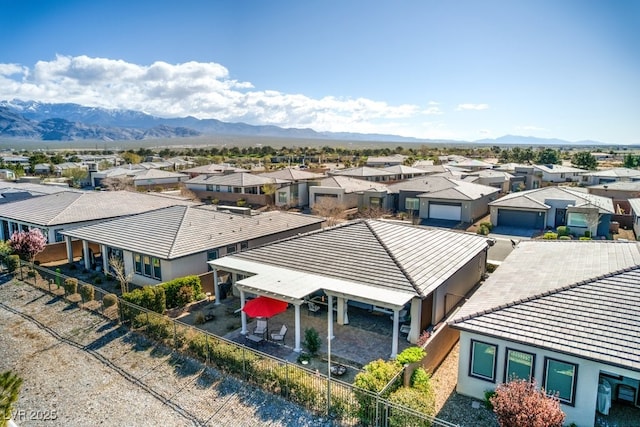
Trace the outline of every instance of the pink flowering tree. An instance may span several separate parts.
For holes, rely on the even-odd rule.
[[[563,427],[565,415],[560,406],[557,396],[548,396],[544,390],[537,387],[535,380],[530,382],[523,379],[518,379],[498,385],[493,396],[489,399],[501,427],[515,426],[524,427]]]
[[[14,232],[9,240],[9,244],[15,253],[19,255],[23,259],[27,260],[33,263],[35,257],[45,249],[47,241],[46,238],[39,229],[32,229],[28,231]]]

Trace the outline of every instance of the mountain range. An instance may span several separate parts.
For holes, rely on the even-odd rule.
[[[271,126],[224,122],[214,119],[198,119],[192,116],[177,118],[163,118],[132,110],[117,110],[83,106],[71,103],[43,103],[35,101],[10,100],[12,101],[0,101],[0,137],[52,141],[91,140],[111,141],[126,140],[139,140],[155,138],[176,138],[206,135],[227,135],[231,136],[321,139],[332,140],[391,142],[404,143],[470,143],[470,141],[458,141],[419,139],[394,135],[339,132],[318,132],[309,128],[286,128]],[[603,145],[604,143],[593,141],[570,142],[562,140],[507,135],[499,138],[478,140],[472,143],[487,145]]]

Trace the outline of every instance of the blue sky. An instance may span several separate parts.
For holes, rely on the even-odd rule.
[[[103,107],[135,109],[161,116],[187,116],[291,127],[308,127],[319,130],[394,134],[434,139],[474,140],[512,134],[578,141],[588,139],[620,144],[640,143],[640,2],[633,0],[437,1],[425,0],[389,1],[332,0],[314,1],[229,1],[0,0],[0,100],[31,99],[46,102],[72,102]]]

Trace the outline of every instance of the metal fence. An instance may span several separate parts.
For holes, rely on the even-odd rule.
[[[259,351],[215,335],[179,321],[130,303],[98,287],[69,276],[35,265],[21,261],[21,267],[14,273],[20,280],[108,318],[126,325],[129,329],[174,349],[220,371],[234,376],[273,394],[278,395],[319,415],[331,418],[336,425],[398,426],[426,426],[455,427],[456,425],[394,403],[386,399],[390,392],[402,386],[403,369],[377,394]]]

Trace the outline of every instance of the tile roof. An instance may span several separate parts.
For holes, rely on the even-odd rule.
[[[390,176],[394,174],[386,171],[382,169],[364,166],[361,167],[345,169],[336,169],[329,172],[330,175],[335,175],[355,177],[362,177],[385,176]]]
[[[326,175],[319,173],[314,173],[303,170],[290,168],[286,168],[271,172],[267,172],[259,174],[259,176],[270,178],[274,178],[280,180],[292,181],[309,180],[315,180],[326,177]]]
[[[173,206],[152,211],[70,229],[62,233],[70,236],[136,252],[140,252],[164,259],[173,259],[227,245],[250,240],[302,227],[322,223],[323,219],[315,216],[275,211],[251,216],[218,212],[206,208],[183,206]]]
[[[205,184],[238,187],[244,187],[259,186],[275,182],[274,178],[268,178],[245,172],[238,172],[221,175],[199,175],[185,182],[188,184]]]
[[[390,192],[395,193],[402,191],[416,191],[421,192],[420,197],[424,197],[437,199],[460,200],[475,200],[490,194],[499,192],[499,189],[493,187],[457,180],[442,176],[425,176],[411,179],[387,186]]]
[[[585,176],[612,177],[622,178],[625,177],[640,177],[640,170],[625,168],[613,168],[611,169],[603,170],[586,172],[582,175]]]
[[[544,165],[536,164],[532,167],[547,173],[578,173],[587,172],[587,170],[573,167],[569,166],[559,165]]]
[[[601,212],[608,213],[614,213],[613,203],[611,199],[587,193],[562,186],[549,186],[541,188],[525,191],[512,193],[505,196],[490,203],[489,206],[506,207],[532,207],[545,209],[551,207],[545,202],[548,200],[569,200],[575,202],[574,207],[584,207],[593,206],[598,207]]]
[[[273,243],[232,256],[239,259],[267,264],[358,283],[364,283],[370,286],[414,293],[424,297],[452,276],[470,260],[488,247],[488,239],[474,234],[427,228],[389,222],[370,220],[359,220],[339,226]]]
[[[404,165],[396,165],[392,166],[388,166],[381,169],[385,171],[394,174],[418,174],[423,175],[427,173],[427,171],[423,169],[418,168]]]
[[[460,329],[542,347],[640,371],[640,252],[637,242],[522,241],[459,311],[450,325]],[[560,261],[563,268],[557,268]]]
[[[200,166],[184,170],[184,172],[190,173],[207,174],[221,174],[226,171],[241,172],[249,172],[245,169],[240,168],[226,164],[210,164],[208,165]]]
[[[636,216],[639,216],[640,214],[640,198],[634,198],[632,199],[628,199],[629,205],[630,203],[631,208]]]
[[[0,206],[0,217],[7,218],[46,227],[65,224],[124,216],[169,206],[178,205],[193,205],[189,201],[152,194],[123,191],[81,192],[75,192],[65,191],[60,193],[42,196],[7,204]]]
[[[587,187],[589,189],[593,188],[596,189],[603,189],[623,191],[627,191],[640,192],[640,181],[615,181],[604,184],[595,185]]]
[[[323,187],[342,188],[348,193],[367,191],[371,190],[376,191],[383,191],[387,189],[387,185],[382,183],[344,176],[331,176],[321,180],[318,186]]]

